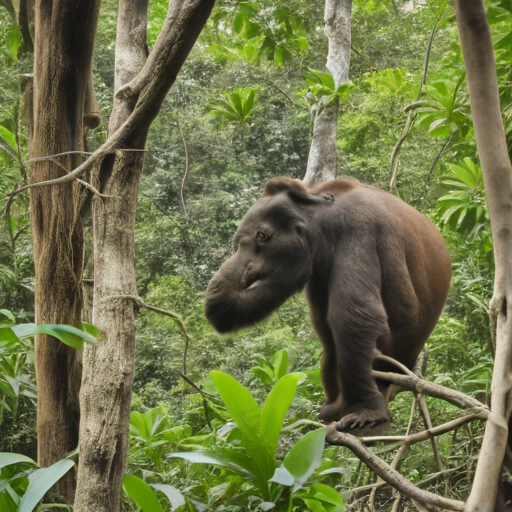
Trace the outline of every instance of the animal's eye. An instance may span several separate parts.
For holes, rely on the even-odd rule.
[[[263,231],[258,231],[256,237],[257,241],[259,244],[263,244],[267,243],[270,238],[269,234],[268,234]]]

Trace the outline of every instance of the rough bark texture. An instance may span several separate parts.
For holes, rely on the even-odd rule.
[[[337,174],[337,149],[336,145],[339,102],[337,98],[334,102],[324,108],[314,119],[313,135],[304,183],[309,186],[314,185],[335,178]],[[327,68],[333,76],[336,88],[348,80],[348,73],[350,60],[351,42],[351,14],[352,0],[326,0],[324,17],[325,25],[325,31],[329,44],[327,63]]]
[[[492,511],[496,500],[496,491],[507,444],[508,424],[511,408],[512,372],[512,264],[510,259],[512,254],[512,174],[501,115],[495,61],[490,32],[482,0],[455,0],[457,19],[468,85],[472,116],[488,202],[494,246],[496,271],[493,297],[491,303],[491,324],[496,325],[496,353],[492,384],[492,404],[490,417],[487,423],[472,490],[465,509],[469,512]]]
[[[87,79],[90,73],[99,2],[91,0],[66,1],[62,0],[48,1],[38,0],[35,9],[35,33],[34,78],[32,119],[28,119],[30,138],[30,157],[34,158],[81,149],[83,141],[83,108]],[[82,297],[81,286],[83,244],[82,223],[76,207],[80,192],[77,184],[65,184],[54,187],[33,189],[30,194],[32,231],[36,280],[35,285],[36,323],[60,323],[80,325]],[[76,362],[76,351],[51,336],[41,335],[36,337],[35,362],[38,393],[38,461],[41,466],[47,466],[62,458],[78,444],[78,393],[80,381],[80,369]],[[31,181],[36,182],[59,177],[74,166],[73,158],[61,158],[58,162],[48,161],[33,162],[30,167]],[[61,482],[60,490],[66,500],[72,502],[74,495],[74,476],[71,471]],[[27,104],[24,112],[32,111]]]
[[[139,182],[143,164],[143,152],[125,152],[105,156],[101,166],[96,186],[103,194],[122,198],[103,199],[95,197],[93,207],[94,241],[94,299],[93,322],[102,332],[102,340],[96,346],[87,346],[84,352],[84,368],[81,394],[80,461],[75,512],[119,512],[122,508],[121,490],[127,457],[130,408],[135,356],[135,327],[132,296],[137,296],[134,263],[134,224]],[[171,1],[166,21],[152,53],[146,61],[146,35],[147,0],[120,0],[119,7],[116,50],[116,94],[107,143],[122,149],[143,149],[148,130],[177,74],[209,16],[215,0]]]

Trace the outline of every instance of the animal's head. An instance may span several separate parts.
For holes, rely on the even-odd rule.
[[[312,194],[300,181],[287,178],[274,178],[267,183],[263,195],[249,210],[242,221],[234,237],[233,244],[234,255],[227,259],[212,279],[208,287],[205,304],[205,314],[210,323],[221,333],[233,331],[253,324],[263,319],[285,302],[285,300],[304,287],[312,272],[312,258],[309,233],[308,212],[310,205],[333,200],[332,194]]]

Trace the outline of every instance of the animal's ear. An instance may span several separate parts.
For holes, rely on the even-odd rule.
[[[318,194],[314,193],[309,189],[299,180],[284,177],[272,178],[267,182],[262,197],[271,196],[281,193],[288,193],[291,198],[299,202],[310,204],[313,203],[328,201],[334,201],[334,195],[322,192]]]

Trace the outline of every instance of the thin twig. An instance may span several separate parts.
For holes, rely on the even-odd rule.
[[[172,318],[179,326],[184,340],[184,347],[182,367],[182,373],[186,376],[186,369],[187,355],[189,343],[189,337],[182,319],[179,315],[171,311],[155,307],[148,304],[140,297],[133,295],[111,295],[113,296],[104,297],[101,301],[116,299],[130,299],[140,307]]]
[[[453,130],[450,134],[450,135],[443,145],[438,153],[435,158],[429,171],[429,177],[431,176],[435,169],[442,155],[445,151],[452,140],[455,134]]]
[[[188,384],[199,392],[202,398],[203,402],[203,406],[205,414],[205,420],[211,430],[214,431],[209,417],[208,408],[208,399],[215,399],[215,397],[205,392],[198,386],[189,378],[182,373],[180,375]]]
[[[426,429],[430,431],[432,430],[432,424],[425,397],[423,394],[417,394],[416,398],[420,406],[420,413],[424,422]],[[443,470],[443,466],[441,460],[440,454],[437,445],[436,440],[433,436],[431,439],[432,448],[437,471],[439,472]]]
[[[282,429],[281,432],[284,432],[291,431],[301,426],[314,426],[318,428],[322,428],[326,426],[322,423],[310,420],[304,419],[300,419],[302,420],[298,420]]]
[[[413,109],[412,104],[405,108],[409,108],[407,120],[401,135],[394,148],[391,156],[390,175],[390,183],[389,187],[391,193],[396,194],[397,190],[398,157],[403,143],[409,134],[412,127],[415,116],[416,116],[415,107]],[[430,54],[434,38],[441,20],[444,14],[444,10],[438,17],[430,33],[423,69],[422,78],[416,100],[416,104],[419,101],[423,93],[423,89],[426,83]]]
[[[105,195],[98,191],[94,186],[87,182],[79,178],[75,178],[76,181],[89,190],[98,197],[102,198],[123,199],[122,197],[118,196]],[[52,158],[48,159],[67,173],[71,172],[66,168],[66,167],[58,162]],[[75,152],[78,153],[80,152]]]
[[[184,148],[185,154],[185,171],[181,183],[181,191],[180,189],[181,200],[184,212],[185,217],[187,217],[187,213],[184,200],[184,187],[189,168],[189,159],[187,146],[179,116],[179,109],[177,119],[180,132]]]
[[[26,161],[29,163],[41,161],[52,160],[55,158],[63,156],[74,155],[85,155],[89,156],[93,154],[94,153],[83,151],[70,151],[66,152],[40,157],[29,159]]]

